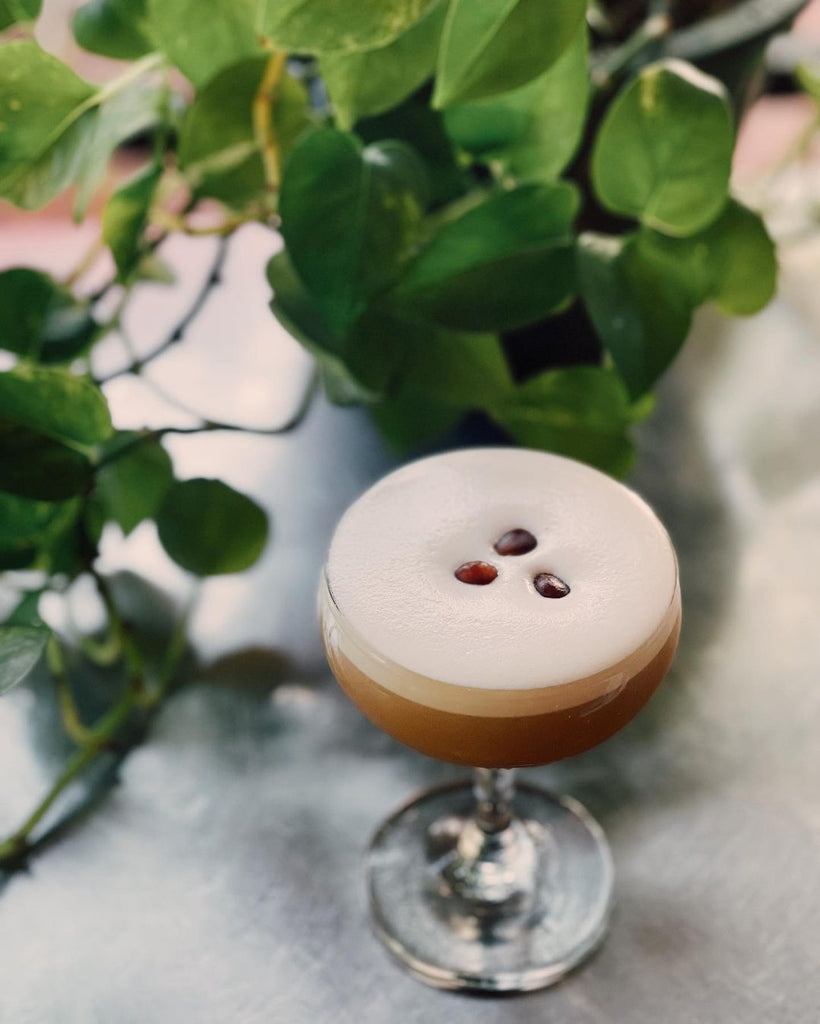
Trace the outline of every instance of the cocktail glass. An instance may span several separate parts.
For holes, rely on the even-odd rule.
[[[576,594],[577,614],[570,603],[562,606],[570,629],[576,616],[588,627],[581,601],[610,605],[601,597],[607,575],[640,586],[642,573],[632,565],[642,544],[612,560],[628,569],[584,568],[584,555],[565,555],[566,594],[536,590],[545,574],[563,584],[554,569],[574,542],[573,524],[550,522],[550,486],[546,485],[543,516],[528,484],[526,500],[493,498],[469,519],[470,499],[481,505],[481,487],[472,484],[498,464],[506,488],[510,461],[556,479],[554,487],[576,487],[569,500],[578,503],[590,481],[591,498],[612,495],[610,513],[631,543],[636,529],[646,528],[647,573],[654,558],[663,560],[664,582],[643,614],[642,641],[624,653],[612,628],[600,630],[611,650],[598,670],[539,685],[470,686],[441,677],[454,670],[447,655],[440,658],[444,672],[422,672],[415,651],[399,644],[399,656],[354,600],[350,550],[334,558],[334,542],[320,586],[319,607],[322,635],[329,663],[341,687],[372,722],[406,745],[433,757],[475,768],[474,779],[429,789],[398,810],[378,829],[370,845],[366,862],[372,918],[377,934],[396,959],[420,980],[441,988],[505,992],[532,990],[553,984],[592,953],[605,934],[612,899],[613,867],[603,830],[576,800],[514,781],[515,768],[545,764],[587,750],[623,727],[649,699],[671,663],[677,645],[681,614],[676,560],[668,537],[651,510],[631,492],[593,470],[544,453],[475,448],[425,460],[398,471],[372,489],[393,487],[396,495],[368,509],[367,495],[353,506],[337,532],[338,543],[361,547],[361,587],[377,573],[393,574],[398,593],[381,601],[385,615],[401,611],[404,590],[415,604],[423,587],[454,587],[453,615],[472,620],[477,600],[506,609],[509,602],[532,601],[522,614],[544,614],[546,658],[555,599]],[[428,515],[434,537],[406,561],[387,556],[392,544],[373,537],[374,524],[387,509],[398,549],[405,531],[422,537]],[[433,504],[442,486],[459,488],[459,472],[468,495],[458,513],[440,523],[425,501],[416,507],[412,492],[431,485]],[[409,563],[429,556],[431,571],[421,586],[402,587]],[[511,528],[533,540],[533,548],[499,554]],[[581,537],[590,536],[590,517],[579,512]],[[499,572],[510,594],[490,592]],[[606,545],[618,542],[618,530],[599,545],[606,561]],[[425,664],[436,664],[436,644],[432,644]]]

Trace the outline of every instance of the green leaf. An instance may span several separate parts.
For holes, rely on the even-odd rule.
[[[264,51],[264,40],[257,30],[257,24],[262,11],[268,6],[263,0],[210,0],[205,11],[200,0],[147,0],[147,26],[151,36],[162,51],[197,87],[201,87],[223,69],[247,56]]]
[[[268,521],[265,512],[251,499],[218,480],[199,478],[174,483],[167,492],[157,518],[159,538],[168,555],[183,568],[199,576],[208,576],[244,571],[256,561],[264,548],[268,534]]]
[[[350,129],[357,120],[384,112],[399,104],[421,86],[434,72],[441,33],[448,4],[438,0],[415,25],[386,46],[352,53],[334,53],[324,55],[319,63],[339,127]]]
[[[561,55],[576,35],[584,19],[586,8],[586,0],[480,0],[452,0],[442,36],[433,104],[442,107],[467,100],[475,100],[514,89],[528,82],[549,68]]]
[[[156,126],[165,117],[168,98],[168,86],[160,79],[138,78],[101,102],[94,114],[92,129],[83,147],[82,157],[77,170],[77,191],[74,207],[75,219],[82,219],[94,194],[104,179],[110,159],[117,148],[129,139]]]
[[[439,402],[462,410],[487,408],[499,402],[512,388],[512,379],[497,336],[492,334],[475,334],[418,327],[410,345],[410,336],[406,348],[407,361],[402,371],[400,389],[422,393]]]
[[[263,23],[265,31],[279,48],[299,53],[351,52],[385,46],[406,31],[422,17],[436,0],[380,0],[376,3],[349,3],[338,0],[280,0],[275,5],[263,4]]]
[[[56,536],[64,532],[76,520],[79,504],[76,500],[61,503],[31,500],[0,491],[0,570],[29,567],[36,561],[42,562],[42,556]],[[4,460],[0,454],[0,464]]]
[[[423,161],[429,185],[430,207],[437,207],[464,194],[467,188],[467,177],[444,127],[443,116],[418,97],[411,97],[399,106],[380,115],[359,121],[356,126],[356,134],[367,144],[389,139],[396,139],[409,145]]]
[[[60,501],[88,492],[92,479],[92,465],[85,455],[59,442],[27,428],[11,423],[0,417],[0,490],[24,497],[44,501]]]
[[[157,122],[166,90],[163,84],[139,79],[117,88],[95,89],[32,41],[16,41],[0,46],[0,81],[6,83],[0,130],[0,196],[29,210],[46,204],[71,183],[78,181],[76,211],[81,217],[103,176],[112,151],[123,141]]]
[[[592,183],[603,204],[615,213],[636,217],[649,227],[673,236],[689,236],[709,225],[719,214],[726,202],[734,139],[734,127],[728,96],[721,83],[680,60],[666,60],[643,68],[612,102],[598,132],[592,158]]]
[[[344,337],[331,329],[317,308],[317,304],[297,274],[287,251],[281,251],[271,258],[267,267],[267,276],[273,291],[271,307],[276,317],[297,340],[311,344],[328,353],[339,354],[343,349]]]
[[[532,323],[566,303],[576,287],[571,225],[578,208],[578,195],[573,186],[565,183],[550,185],[528,185],[497,194],[443,227],[409,267],[393,293],[399,301],[447,326],[469,330],[506,330]]]
[[[72,31],[79,46],[88,51],[112,58],[126,60],[138,58],[151,51],[153,44],[146,30],[146,0],[89,0],[75,11],[72,18]]]
[[[50,630],[45,627],[23,626],[0,626],[0,695],[23,680],[40,658],[50,635]]]
[[[357,319],[344,337],[340,352],[346,370],[359,385],[367,389],[365,400],[372,402],[394,392],[401,376],[407,374],[407,366],[412,364],[414,355],[430,348],[431,339],[443,334],[440,328],[427,322],[418,322],[407,317],[406,313],[386,302],[376,302]]]
[[[654,263],[691,295],[693,306],[711,299],[728,315],[751,315],[762,309],[774,295],[777,279],[777,264],[775,247],[760,217],[736,201],[730,200],[717,220],[702,232],[684,239],[674,239],[643,227],[638,234],[637,242],[643,258]]]
[[[267,275],[274,292],[271,308],[275,316],[289,334],[301,343],[317,362],[325,391],[332,402],[342,405],[355,404],[373,401],[379,394],[356,378],[345,362],[347,339],[331,329],[317,308],[316,303],[297,275],[287,254],[284,250],[273,257],[267,266]],[[375,359],[368,367],[368,376],[379,378],[381,371],[379,360]]]
[[[111,422],[107,403],[100,390],[89,380],[63,369],[39,367],[21,363],[9,371],[0,373],[0,416],[15,423],[46,434],[84,444],[92,444],[106,439],[111,434]]]
[[[58,362],[73,358],[85,350],[92,340],[97,326],[86,304],[78,301],[46,274],[29,268],[14,268],[0,273],[0,348],[43,363]]]
[[[626,390],[617,374],[605,368],[583,366],[545,372],[519,386],[492,410],[493,417],[521,444],[577,458],[617,476],[624,476],[634,460],[634,448],[626,431],[635,418]]]
[[[63,507],[55,503],[35,501],[0,492],[0,548],[7,550],[22,542],[38,543],[46,537],[52,524],[61,516]]]
[[[512,380],[498,338],[489,334],[465,334],[435,328],[430,325],[407,323],[405,327],[406,341],[400,381],[394,394],[387,400],[373,407],[373,417],[392,446],[402,451],[430,442],[455,425],[467,411],[487,408],[501,403],[512,388]]]
[[[688,334],[694,302],[692,294],[676,277],[672,277],[655,261],[646,258],[644,250],[633,235],[620,238],[587,233],[580,236],[578,246],[578,263],[581,292],[586,308],[604,345],[611,355],[633,398],[643,395],[673,360]]]
[[[116,190],[106,203],[102,219],[102,236],[112,253],[117,269],[117,276],[120,281],[127,281],[137,266],[145,250],[143,235],[147,224],[150,207],[162,172],[161,166],[153,164],[142,169]]]
[[[183,122],[179,145],[179,163],[197,196],[208,196],[218,199],[234,208],[241,208],[260,197],[265,187],[264,169],[252,119],[252,105],[267,63],[267,56],[248,58],[226,68],[199,91]],[[273,106],[273,125],[281,160],[286,158],[296,140],[309,124],[307,96],[303,85],[284,72],[277,85]]]
[[[454,428],[464,416],[465,411],[455,406],[440,403],[421,392],[403,390],[396,395],[370,408],[371,416],[392,448],[399,453],[406,453],[432,442]]]
[[[0,196],[26,208],[34,208],[45,204],[73,180],[82,157],[81,146],[89,137],[93,116],[91,109],[95,90],[61,62],[45,52],[33,41],[12,41],[0,46],[0,81],[5,83],[3,108],[0,124]]]
[[[490,335],[456,334],[431,323],[415,319],[405,311],[381,301],[370,306],[343,335],[330,330],[283,252],[271,259],[267,273],[275,293],[271,306],[278,319],[317,359],[330,400],[340,404],[373,403],[390,395],[373,413],[394,445],[401,448],[433,437],[461,416],[466,409],[476,407],[510,385],[510,375],[497,339]]]
[[[704,241],[709,249],[713,270],[713,283],[709,297],[728,315],[751,315],[762,309],[773,297],[776,290],[778,266],[775,246],[762,220],[756,213],[731,200],[721,217],[707,231]]]
[[[452,107],[445,111],[445,125],[452,139],[462,148],[497,162],[504,173],[522,181],[550,181],[556,179],[572,158],[579,144],[585,124],[589,91],[586,28],[582,25],[581,31],[551,68],[525,86],[495,98]]]
[[[362,312],[371,296],[392,282],[414,239],[423,211],[424,169],[411,149],[398,142],[377,143],[363,149],[354,137],[332,129],[321,129],[306,136],[296,145],[285,168],[280,198],[281,229],[292,263],[317,302],[332,328],[343,330]]]
[[[0,0],[0,31],[4,31],[16,23],[33,21],[39,16],[42,0]]]
[[[102,464],[96,474],[95,494],[102,506],[106,517],[115,520],[126,536],[143,520],[155,517],[173,481],[173,469],[171,459],[158,440],[144,440],[134,432],[119,432],[105,445],[102,455],[110,459]],[[122,455],[115,454],[125,448]]]

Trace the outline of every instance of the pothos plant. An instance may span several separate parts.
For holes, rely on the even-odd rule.
[[[0,273],[0,348],[10,355],[0,376],[0,564],[17,599],[0,632],[0,691],[23,679],[44,652],[73,751],[32,815],[0,845],[0,863],[18,864],[39,838],[64,788],[108,750],[127,748],[134,718],[156,709],[172,682],[185,631],[179,630],[153,662],[97,559],[103,531],[153,520],[167,555],[196,576],[235,572],[251,565],[266,544],[267,517],[253,501],[217,480],[177,480],[162,440],[178,427],[124,433],[111,425],[104,377],[94,372],[94,343],[122,329],[122,312],[142,280],[158,277],[163,241],[173,232],[219,236],[218,260],[191,308],[154,352],[128,357],[118,373],[136,373],[183,339],[218,274],[232,232],[254,220],[281,232],[285,248],[268,263],[272,313],[312,354],[327,395],[338,403],[365,403],[390,441],[403,448],[431,443],[469,413],[481,413],[513,441],[569,454],[621,475],[633,460],[629,429],[651,409],[651,387],[680,350],[696,307],[710,300],[732,315],[754,313],[771,297],[776,279],[773,246],[759,217],[728,195],[736,116],[724,87],[686,62],[650,59],[659,40],[674,28],[685,4],[653,2],[619,23],[619,4],[568,0],[389,0],[363,4],[318,0],[211,0],[205,17],[196,0],[88,0],[73,15],[74,39],[88,51],[128,62],[106,85],[95,87],[37,44],[32,30],[41,0],[0,0],[0,197],[25,209],[37,209],[71,187],[76,218],[85,217],[115,151],[128,139],[143,140],[144,165],[104,201],[100,242],[113,256],[110,279],[90,295],[76,288],[98,247],[64,281],[25,266]],[[552,323],[579,309],[598,348],[582,365],[545,366],[524,380],[513,374],[507,356],[510,331]],[[43,593],[64,589],[81,576],[93,580],[108,619],[104,636],[57,636],[39,618]],[[85,721],[75,701],[71,654],[79,643],[88,658],[122,667],[107,701],[93,721]],[[237,429],[233,424],[204,421],[191,431]]]

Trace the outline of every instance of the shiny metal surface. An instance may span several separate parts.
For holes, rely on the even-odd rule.
[[[288,438],[179,439],[175,451],[180,473],[219,472],[265,499],[275,513],[274,543],[259,568],[206,586],[194,627],[201,652],[213,665],[164,710],[148,742],[124,764],[121,784],[96,812],[7,884],[0,898],[0,1022],[12,1024],[226,1024],[430,1024],[528,1024],[534,1022],[662,1024],[815,1024],[820,1013],[820,637],[820,318],[816,285],[820,248],[789,258],[782,299],[753,321],[726,323],[708,313],[663,388],[658,411],[642,435],[643,458],[632,483],[653,502],[669,527],[681,558],[685,625],[677,663],[649,707],[621,735],[575,760],[523,773],[523,778],[578,797],[605,827],[615,860],[615,912],[606,942],[595,958],[554,989],[523,997],[479,1000],[428,989],[400,971],[369,932],[361,860],[369,836],[378,823],[422,786],[461,775],[399,747],[368,724],[338,693],[324,665],[314,621],[314,590],[327,541],[338,514],[391,460],[361,414],[318,405],[300,431]],[[52,767],[36,760],[28,737],[29,694],[21,690],[0,702],[0,824],[11,824],[26,809]],[[138,565],[179,594],[188,584],[160,559],[150,528],[140,528],[125,546],[112,538],[109,563]],[[292,395],[295,403],[305,367],[290,349]]]

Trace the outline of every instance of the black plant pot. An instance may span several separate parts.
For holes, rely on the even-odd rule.
[[[765,76],[763,57],[767,44],[775,34],[787,28],[809,0],[746,0],[728,11],[674,32],[641,55],[634,67],[665,57],[676,57],[690,61],[725,84],[740,114],[760,92]],[[543,321],[503,335],[502,342],[514,376],[520,381],[544,370],[572,365],[601,363],[602,346],[581,302],[576,301],[567,311]],[[604,231],[622,231],[626,223],[599,209],[592,212],[593,220],[583,226]],[[586,193],[586,167],[589,154],[583,147],[570,172]],[[593,110],[589,121],[593,135],[600,117]]]

